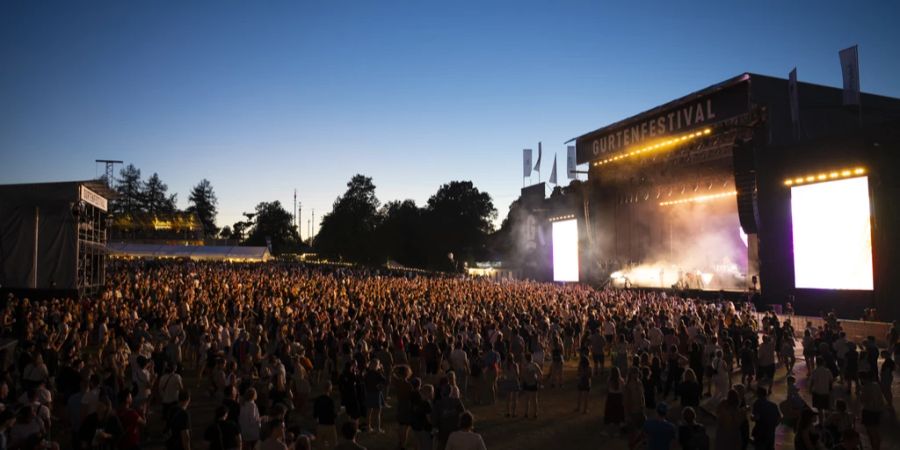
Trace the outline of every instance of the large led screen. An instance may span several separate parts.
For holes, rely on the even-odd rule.
[[[873,268],[868,183],[868,177],[854,178],[792,187],[791,192],[795,286],[799,288],[865,290],[873,290]]]
[[[553,276],[555,281],[571,282],[575,282],[579,281],[578,235],[577,220],[574,219],[570,220],[552,222],[552,242]]]

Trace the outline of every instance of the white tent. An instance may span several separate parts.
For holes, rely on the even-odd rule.
[[[196,260],[243,261],[253,261],[258,262],[271,260],[272,256],[266,247],[218,246],[197,246],[125,243],[110,243],[107,247],[112,255],[139,258],[188,258]]]

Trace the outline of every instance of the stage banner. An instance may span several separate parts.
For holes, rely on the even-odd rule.
[[[696,93],[615,123],[576,138],[576,163],[583,164],[650,141],[704,127],[743,115],[750,111],[749,81],[744,79],[730,81],[707,89],[702,93]]]
[[[532,149],[523,149],[523,177],[530,177],[532,169]]]
[[[554,153],[554,158],[550,176],[549,181],[550,184],[554,184],[554,185],[558,184],[557,181],[557,163],[556,156]]]
[[[843,105],[860,105],[860,86],[858,56],[858,46],[855,45],[839,52],[842,70],[843,82]]]
[[[567,179],[576,179],[576,146],[567,146]]]

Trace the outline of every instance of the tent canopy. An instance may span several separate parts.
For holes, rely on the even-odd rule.
[[[111,254],[115,255],[142,258],[188,258],[196,260],[228,260],[251,261],[266,261],[273,258],[266,247],[213,246],[195,246],[127,243],[111,243],[107,245]]]

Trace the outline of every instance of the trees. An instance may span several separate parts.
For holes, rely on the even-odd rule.
[[[216,226],[217,204],[217,199],[210,181],[204,178],[196,185],[192,189],[188,199],[191,204],[187,209],[188,212],[195,213],[204,227],[204,232],[207,237],[215,237],[220,229]],[[231,230],[229,228],[229,236]]]
[[[458,262],[464,260],[473,261],[487,255],[485,247],[488,235],[492,232],[496,210],[489,195],[480,191],[469,181],[455,181],[444,185],[429,199],[427,207],[421,209],[411,200],[388,202],[380,209],[371,178],[356,174],[347,184],[347,191],[335,200],[332,211],[324,216],[315,244],[318,252],[327,257],[336,257],[361,262],[382,262],[393,260],[405,265],[445,270],[459,269]],[[455,254],[455,261],[449,261],[448,253]]]
[[[116,189],[118,196],[114,203],[113,214],[127,214],[132,215],[141,211],[143,202],[142,198],[143,188],[141,180],[141,170],[130,164],[121,169],[119,176],[120,179]]]
[[[252,217],[254,221],[244,244],[254,246],[266,246],[270,240],[273,253],[282,253],[295,248],[299,243],[299,236],[293,226],[291,214],[277,200],[273,202],[261,202],[256,206],[254,215],[248,215],[248,218]]]
[[[402,201],[392,201],[385,204],[380,211],[381,220],[376,233],[376,240],[379,244],[379,255],[388,260],[393,260],[407,266],[422,267],[427,263],[426,243],[423,232],[423,210],[418,207],[412,199]]]
[[[141,209],[145,212],[152,214],[170,214],[177,211],[176,202],[177,194],[167,195],[168,187],[160,178],[157,173],[153,173],[143,185],[143,187],[140,198]]]
[[[316,237],[315,244],[318,251],[324,255],[332,257],[339,257],[357,261],[370,262],[378,259],[377,248],[374,241],[376,228],[380,220],[378,213],[379,202],[375,194],[375,187],[371,178],[356,174],[347,184],[347,191],[335,200],[332,211],[325,215],[322,220],[320,229]]]
[[[456,261],[471,261],[484,256],[486,239],[493,230],[493,222],[497,212],[488,193],[479,191],[471,181],[453,181],[441,186],[438,190],[428,201],[426,213],[427,230],[431,235],[429,241],[429,264],[436,268],[446,267],[449,252],[454,254]]]

